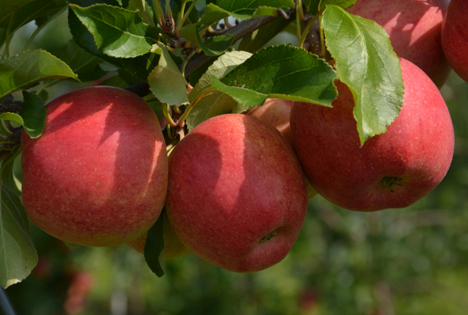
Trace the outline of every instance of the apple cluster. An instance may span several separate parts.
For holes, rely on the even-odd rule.
[[[144,251],[148,231],[162,214],[163,221],[164,257],[181,256],[192,252],[214,265],[236,272],[250,272],[265,269],[281,261],[289,252],[300,232],[306,216],[308,199],[316,192],[336,205],[349,210],[368,211],[406,207],[425,196],[437,186],[448,171],[454,151],[454,132],[449,111],[438,89],[446,80],[452,66],[462,76],[468,73],[460,64],[468,64],[464,55],[456,54],[463,41],[453,29],[468,28],[465,18],[468,8],[464,1],[452,0],[447,12],[448,0],[421,1],[394,0],[384,10],[378,1],[359,0],[349,11],[374,20],[385,28],[400,60],[405,90],[404,100],[400,114],[384,133],[373,137],[361,144],[353,112],[355,98],[345,83],[335,82],[339,95],[330,108],[302,102],[268,99],[264,105],[242,114],[224,114],[208,119],[191,130],[168,155],[158,119],[147,103],[137,95],[123,89],[102,86],[79,89],[63,95],[48,103],[44,133],[40,138],[32,139],[24,132],[22,137],[23,203],[31,220],[46,232],[64,241],[83,246],[110,246],[127,243],[139,252]],[[419,22],[410,31],[400,26],[417,17]]]

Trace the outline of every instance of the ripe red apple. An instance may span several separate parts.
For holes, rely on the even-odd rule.
[[[451,71],[450,67],[445,57],[441,44],[441,29],[444,16],[450,0],[359,0],[354,5],[347,10],[351,13],[375,21],[385,29],[389,35],[394,50],[398,56],[406,59],[412,62],[426,72],[439,88],[445,83]]]
[[[164,212],[160,215],[163,215],[163,233],[164,247],[162,252],[162,256],[166,258],[183,256],[191,253],[191,251],[182,243],[174,232],[167,218],[167,216]],[[147,236],[148,233],[146,233],[134,240],[128,243],[128,245],[137,251],[143,254]]]
[[[168,169],[166,149],[162,133],[156,116],[147,103],[135,94],[125,90],[112,87],[97,86],[76,90],[65,94],[46,104],[47,114],[44,131],[41,137],[32,140],[25,132],[22,136],[23,150],[22,160],[23,182],[22,200],[27,213],[33,222],[46,232],[64,241],[79,245],[92,246],[110,246],[129,242],[144,233],[154,224],[164,205],[167,188]]]
[[[442,28],[442,45],[446,58],[456,73],[464,80],[468,83],[468,53],[467,55],[468,47],[468,2],[465,0],[452,0],[449,5]]]
[[[304,176],[294,151],[283,136],[272,126],[252,116],[240,114],[227,114],[214,117],[200,124],[184,137],[169,155],[169,178],[167,202],[167,214],[172,227],[182,243],[200,257],[222,268],[237,272],[249,272],[261,270],[276,264],[286,256],[296,239],[302,227],[307,209],[307,197]]]
[[[256,117],[270,124],[276,128],[288,141],[291,146],[293,146],[293,144],[290,126],[290,114],[293,102],[294,101],[279,99],[267,99],[262,106],[255,107],[247,111],[246,114]],[[306,179],[307,194],[309,199],[317,195],[316,191],[310,184]]]
[[[290,126],[290,113],[293,102],[289,100],[277,99],[270,99],[272,98],[266,100],[262,106],[255,107],[249,110],[246,114],[256,117],[272,125],[277,129],[283,134],[292,146],[292,140]]]
[[[354,99],[348,87],[341,82],[337,82],[339,97],[332,103],[333,108],[298,102],[294,103],[291,113],[291,129],[296,151],[309,181],[319,194],[338,206],[351,210],[366,211],[406,207],[426,195],[436,187],[446,174],[452,159],[454,147],[454,132],[450,115],[446,105],[438,89],[425,73],[409,61],[400,58],[405,89],[404,103],[399,116],[387,129],[386,133],[371,138],[361,147],[355,119],[353,115]]]

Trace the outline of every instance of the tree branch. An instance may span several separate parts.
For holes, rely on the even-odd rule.
[[[243,21],[237,25],[223,32],[223,35],[227,35],[231,34],[235,36],[234,43],[258,29],[267,24],[279,18],[280,17],[268,16],[261,16],[263,17],[254,18],[247,20]],[[212,56],[208,56],[203,53],[201,53],[193,56],[188,63],[185,69],[186,76],[190,75],[193,72],[199,67],[212,58]]]

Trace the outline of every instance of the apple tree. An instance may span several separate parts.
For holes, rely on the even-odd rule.
[[[292,105],[296,103],[331,108],[339,95],[336,82],[348,88],[348,97],[353,106],[351,115],[358,148],[386,133],[387,129],[399,116],[405,101],[405,87],[399,56],[394,50],[399,39],[385,25],[360,16],[357,9],[360,0],[273,0],[243,1],[221,0],[214,1],[180,0],[3,0],[0,5],[0,117],[1,148],[0,285],[5,288],[26,278],[37,263],[38,257],[29,229],[30,222],[23,205],[21,160],[25,136],[39,143],[49,132],[48,106],[51,90],[56,84],[73,81],[92,89],[97,85],[111,86],[130,91],[147,102],[159,119],[169,157],[190,134],[211,119],[227,114],[239,115],[258,108],[274,99]],[[160,261],[167,239],[166,234],[172,227],[179,237],[184,233],[174,218],[185,214],[172,215],[167,208],[149,230],[141,231],[141,240],[130,245],[144,254],[149,267],[160,277],[164,274]],[[65,12],[72,39],[66,45],[54,51],[48,51],[42,48],[30,49],[30,45],[46,25]],[[13,48],[18,30],[28,23],[33,23],[38,27],[23,48]],[[447,157],[441,167],[439,182],[447,171],[453,151],[453,143],[448,143]],[[278,43],[278,34],[286,31],[295,35],[295,43]],[[280,236],[279,229],[262,236],[260,244]],[[392,184],[386,193],[392,194],[403,183],[391,177]],[[435,95],[438,89],[428,78],[426,88]],[[453,133],[449,115],[447,124],[440,127]],[[176,192],[170,191],[172,205],[177,203]],[[440,1],[441,12],[446,11],[446,4]],[[440,76],[432,79],[443,86]],[[314,196],[313,188],[309,187],[309,197]],[[189,162],[198,162],[196,154]],[[356,4],[356,15],[350,13]],[[180,239],[191,239],[189,233]],[[442,14],[436,28],[440,29]],[[430,24],[425,31],[435,29]],[[217,220],[209,218],[215,226]],[[53,159],[52,149],[48,158]],[[198,246],[190,245],[191,251]],[[433,184],[424,194],[433,189]],[[224,138],[236,137],[228,134]]]

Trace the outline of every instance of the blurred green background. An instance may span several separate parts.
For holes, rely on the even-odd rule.
[[[442,91],[452,115],[456,136],[456,148],[452,167],[444,180],[432,193],[409,208],[384,210],[376,213],[358,213],[337,208],[318,196],[310,200],[307,218],[303,230],[289,255],[280,263],[264,271],[248,274],[238,274],[226,271],[205,262],[194,255],[163,260],[166,276],[158,279],[146,266],[143,256],[126,245],[110,248],[79,248],[71,249],[33,226],[31,230],[40,258],[38,266],[26,280],[10,287],[6,291],[17,313],[34,315],[77,314],[145,315],[150,314],[218,314],[222,315],[239,314],[305,314],[309,315],[328,314],[404,315],[409,314],[468,314],[468,161],[468,85],[453,73]],[[53,52],[63,46],[70,39],[65,14],[43,29],[30,48],[41,48]],[[15,35],[11,48],[11,55],[19,52],[34,30],[34,25],[28,25]],[[78,87],[77,83],[63,82],[48,90],[51,97]],[[281,41],[295,41],[283,33]]]

